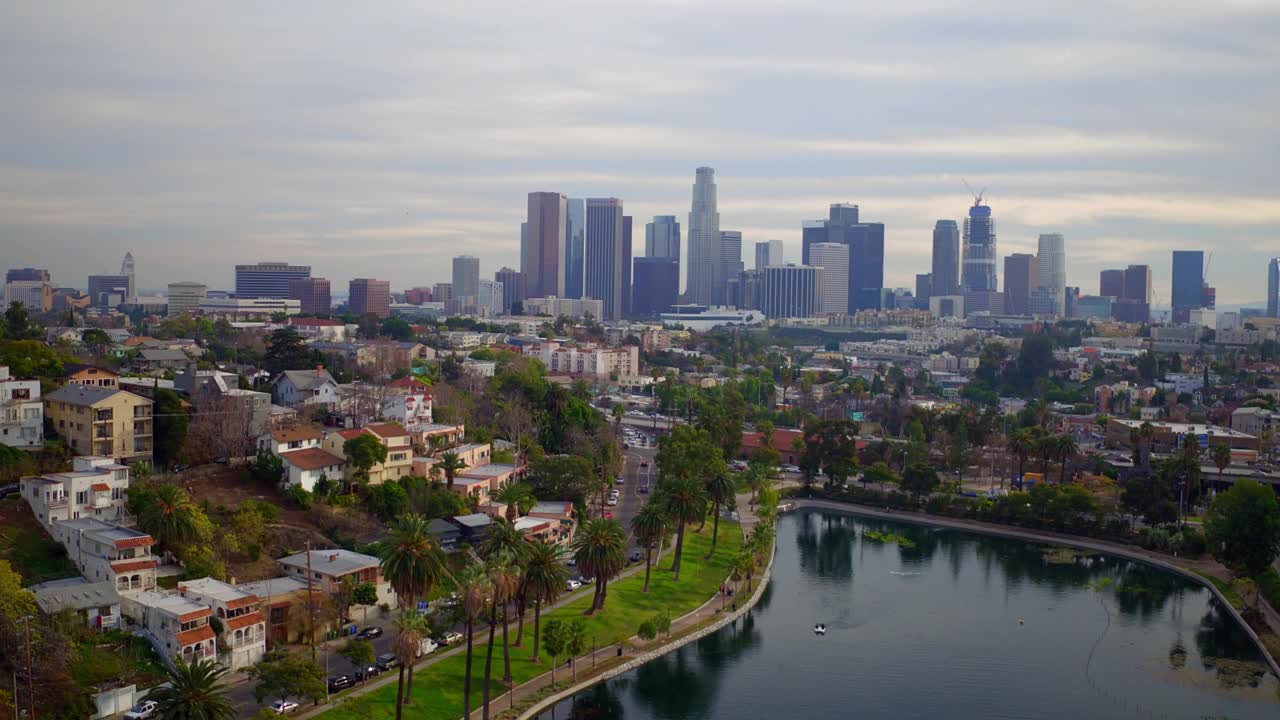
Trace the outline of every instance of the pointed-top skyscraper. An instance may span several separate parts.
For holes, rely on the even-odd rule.
[[[703,305],[713,304],[723,298],[725,281],[714,172],[712,167],[698,167],[692,192],[692,203],[688,225],[688,255],[686,289],[688,302]]]

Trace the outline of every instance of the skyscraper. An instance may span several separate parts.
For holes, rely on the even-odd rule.
[[[1280,258],[1274,257],[1268,261],[1267,303],[1267,317],[1275,318],[1280,317]]]
[[[135,264],[134,259],[131,253],[127,251],[122,262],[120,274],[127,278],[127,283],[128,287],[126,300],[131,301],[137,298],[137,290],[135,272]]]
[[[859,207],[853,204],[845,203],[836,203],[829,206],[829,214],[826,220],[808,221],[802,222],[802,263],[807,264],[810,260],[810,248],[814,243],[823,242],[833,242],[848,243],[846,229],[851,226],[859,224]]]
[[[978,196],[969,211],[969,215],[964,224],[963,269],[961,283],[964,291],[998,291],[996,224],[989,206],[982,204],[982,197]]]
[[[1033,284],[1039,280],[1036,255],[1016,253],[1005,257],[1004,312],[1011,315],[1030,315],[1030,297]]]
[[[482,316],[493,317],[504,314],[505,292],[503,282],[485,279],[477,281],[477,292],[474,303],[476,313]]]
[[[1189,321],[1190,310],[1204,306],[1204,251],[1180,251],[1174,250],[1172,254],[1172,273],[1171,302],[1174,322],[1185,323]]]
[[[1039,234],[1037,254],[1038,276],[1034,286],[1045,291],[1052,299],[1052,315],[1061,316],[1065,314],[1066,263],[1065,242],[1063,235],[1057,233]]]
[[[658,257],[639,257],[634,259],[634,278],[632,312],[633,316],[644,318],[656,316],[661,313],[668,312],[678,302],[679,284],[679,262],[674,258],[656,256]]]
[[[586,200],[579,198],[569,198],[567,202],[566,235],[566,264],[565,297],[572,298],[581,298],[584,292],[585,235],[586,221]]]
[[[389,281],[364,278],[357,278],[349,282],[348,310],[356,316],[372,315],[378,318],[389,318],[390,292],[390,285]]]
[[[330,280],[323,278],[308,277],[290,279],[287,298],[299,300],[300,304],[300,313],[304,315],[327,315],[331,313],[332,307]]]
[[[816,312],[824,314],[845,314],[848,310],[850,301],[848,280],[849,276],[850,247],[842,243],[814,243],[810,248],[811,266],[822,268],[823,285]]]
[[[206,298],[208,290],[207,285],[197,282],[186,281],[169,283],[168,288],[168,298],[167,315],[172,318],[185,313],[192,313],[198,309],[200,301]]]
[[[5,283],[25,281],[50,282],[51,278],[48,269],[31,268],[18,268],[10,269],[6,272]]]
[[[1100,272],[1099,296],[1116,298],[1117,299],[1124,297],[1124,270],[1118,269],[1108,269]]]
[[[1129,265],[1124,272],[1123,299],[1150,304],[1152,297],[1152,272],[1149,265]]]
[[[1151,268],[1146,265],[1130,265],[1124,270],[1106,270],[1101,273],[1100,296],[1117,298],[1111,306],[1112,318],[1125,322],[1144,323],[1150,321],[1150,304],[1152,295]]]
[[[495,273],[495,281],[503,283],[503,313],[511,313],[513,306],[517,303],[523,303],[526,296],[525,278],[523,273],[508,267],[504,267]]]
[[[633,216],[623,215],[622,236],[621,273],[622,278],[621,295],[622,312],[624,316],[630,316],[632,297],[632,269],[633,247]]]
[[[914,305],[915,309],[927,310],[929,307],[929,302],[932,295],[932,274],[928,273],[916,274],[915,289],[915,296]]]
[[[761,310],[768,318],[789,318],[812,317],[817,314],[819,299],[821,297],[824,272],[822,268],[807,266],[786,265],[765,268],[763,281]]]
[[[728,288],[731,281],[736,281],[741,273],[745,268],[742,258],[742,233],[738,231],[720,231],[721,247],[721,265],[724,281],[724,289],[716,299],[716,304],[733,304],[729,295]]]
[[[762,270],[766,267],[773,265],[779,265],[784,263],[782,240],[766,240],[768,241],[755,243],[755,264],[754,269],[758,271]]]
[[[598,320],[607,321],[621,320],[624,311],[622,270],[623,240],[623,202],[616,198],[588,198],[586,202],[586,224],[584,288],[584,296],[602,300],[604,316]]]
[[[956,295],[960,293],[959,273],[960,257],[960,235],[957,223],[953,220],[940,219],[936,221],[933,233],[931,277],[931,295]]]
[[[479,260],[475,256],[467,255],[461,255],[453,258],[452,275],[452,284],[454,291],[454,296],[458,298],[477,298],[479,288]]]
[[[646,225],[645,248],[645,256],[655,258],[659,257],[675,259],[679,262],[681,246],[680,224],[674,216],[654,216],[653,221]]]
[[[689,214],[686,293],[691,304],[710,305],[724,294],[724,273],[721,264],[723,255],[721,247],[714,169],[709,167],[699,167],[696,171],[692,194],[691,210]]]
[[[564,194],[552,192],[533,192],[528,194],[528,211],[522,246],[521,271],[525,274],[528,297],[565,296],[567,273],[567,261],[565,244],[567,220],[567,199]]]
[[[844,228],[849,249],[848,270],[848,312],[853,315],[857,310],[872,309],[882,309],[883,303],[885,246],[884,241],[885,226],[881,223],[858,223]]]
[[[252,265],[235,265],[235,296],[245,298],[289,298],[289,280],[311,277],[311,266],[295,266],[280,262],[262,262]]]
[[[90,275],[87,279],[87,289],[92,303],[99,307],[113,307],[128,300],[129,281],[127,276],[119,275]]]

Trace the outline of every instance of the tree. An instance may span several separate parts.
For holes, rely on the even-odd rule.
[[[464,718],[471,718],[471,694],[473,646],[475,620],[479,618],[489,602],[492,595],[492,587],[483,567],[476,565],[469,565],[458,577],[457,584],[465,619],[466,653],[464,684]]]
[[[392,529],[390,537],[380,545],[380,570],[403,603],[414,608],[418,600],[427,597],[435,586],[448,576],[447,562],[443,551],[428,530],[429,521],[421,515],[408,515],[401,518]],[[407,694],[411,699],[413,679],[413,666],[409,667]]]
[[[365,502],[371,512],[387,521],[402,515],[409,507],[409,501],[408,494],[404,486],[396,482],[385,482],[368,488],[366,493]]]
[[[1171,486],[1164,478],[1154,474],[1135,473],[1126,480],[1121,493],[1121,505],[1130,514],[1142,517],[1147,524],[1155,526],[1176,521],[1178,516],[1178,509],[1173,499]]]
[[[554,603],[565,589],[568,578],[568,570],[560,561],[559,548],[544,541],[535,541],[530,544],[525,560],[523,581],[525,597],[534,604],[534,620],[533,663],[539,662],[540,611],[543,604]]]
[[[664,509],[660,504],[654,502],[644,503],[641,509],[631,518],[630,529],[636,538],[645,548],[646,561],[645,574],[645,582],[642,592],[649,593],[652,555],[654,545],[663,541],[669,529],[669,522]]]
[[[289,369],[305,369],[311,362],[311,353],[304,340],[293,327],[285,327],[273,331],[266,342],[266,351],[263,357],[263,363],[266,370],[273,375]]]
[[[825,420],[809,424],[806,428],[804,436],[804,451],[800,459],[799,465],[806,478],[812,478],[823,472],[831,484],[842,485],[857,469],[856,428],[852,422],[841,420]]]
[[[936,471],[929,465],[921,463],[909,466],[903,475],[901,482],[903,489],[918,496],[928,495],[934,491],[939,484],[939,479]]]
[[[379,603],[376,586],[370,582],[363,582],[356,585],[352,592],[351,599],[351,603],[362,608],[364,613],[362,622],[367,623],[367,612],[368,608]]]
[[[576,618],[566,623],[564,634],[564,652],[569,655],[572,671],[572,681],[576,683],[576,659],[585,652],[587,643],[587,635],[585,623],[581,618]]]
[[[338,654],[350,661],[353,666],[362,669],[376,661],[376,651],[371,641],[357,638],[348,641],[343,647],[339,649]]]
[[[488,720],[491,696],[492,663],[499,609],[502,613],[503,647],[505,666],[504,683],[511,683],[509,648],[507,641],[507,630],[508,626],[507,605],[516,592],[520,576],[519,568],[512,564],[513,554],[505,550],[486,561],[486,570],[492,592],[490,602],[489,633],[482,690],[482,717]]]
[[[736,495],[736,490],[733,480],[726,474],[709,477],[707,483],[707,496],[712,505],[713,519],[713,542],[706,558],[711,558],[714,554],[717,546],[720,511],[722,507],[731,507],[735,505]]]
[[[235,720],[237,712],[228,695],[228,688],[223,679],[228,670],[209,659],[198,659],[189,664],[179,657],[168,670],[167,684],[153,689],[148,698],[157,702],[159,706],[157,714],[160,718],[180,720]]]
[[[568,620],[553,619],[548,621],[542,636],[542,650],[550,657],[552,669],[551,687],[555,688],[555,658],[562,655],[566,650]]]
[[[1213,556],[1238,574],[1256,577],[1270,565],[1280,551],[1280,512],[1275,493],[1270,487],[1251,480],[1244,479],[1237,482],[1228,490],[1217,495],[1204,518],[1206,541]]]
[[[467,463],[459,457],[457,453],[452,451],[446,451],[440,457],[439,462],[433,467],[445,476],[447,488],[451,492],[453,491],[454,483],[457,473],[462,470],[466,469]]]
[[[1213,461],[1219,472],[1219,481],[1221,484],[1224,471],[1231,464],[1232,456],[1230,446],[1223,443],[1221,443],[1213,446],[1211,453]]]
[[[520,482],[504,481],[493,496],[494,500],[507,506],[505,516],[508,521],[513,523],[519,518],[521,513],[528,511],[536,500],[529,485]]]
[[[402,609],[396,619],[396,627],[397,633],[393,649],[399,665],[396,700],[396,719],[401,720],[404,704],[411,704],[411,682],[407,688],[405,683],[406,667],[411,678],[415,662],[421,650],[421,643],[426,631],[426,623],[424,617],[414,609]]]
[[[574,559],[584,575],[595,579],[595,591],[592,604],[585,613],[589,615],[604,608],[607,596],[608,582],[625,567],[627,542],[626,532],[618,521],[612,519],[598,518],[589,521],[577,530],[573,545]]]
[[[387,448],[378,437],[370,433],[363,432],[355,437],[345,441],[343,445],[343,451],[348,463],[354,468],[356,476],[367,483],[369,479],[369,471],[375,465],[385,462],[387,457]]]
[[[550,455],[530,462],[527,480],[531,486],[536,497],[570,500],[576,504],[585,502],[596,476],[591,462],[586,458],[573,455]]]
[[[1055,454],[1061,465],[1060,484],[1065,484],[1067,481],[1067,475],[1069,467],[1074,458],[1079,455],[1079,446],[1073,435],[1069,433],[1063,433],[1054,437],[1053,441],[1054,445]]]
[[[693,477],[679,476],[668,479],[664,476],[659,487],[662,502],[669,518],[676,523],[676,544],[672,569],[675,575],[675,580],[679,581],[685,530],[687,524],[705,517],[707,509],[707,499],[705,485]]]
[[[163,468],[168,468],[177,461],[184,446],[189,424],[189,418],[177,393],[166,388],[157,388],[154,405],[153,436],[154,455],[157,463]]]
[[[159,545],[176,552],[188,545],[196,544],[211,534],[212,525],[203,510],[194,503],[186,491],[175,485],[144,485],[134,485],[128,489],[127,510],[137,518],[138,527],[148,533]]]
[[[290,698],[307,699],[318,702],[326,697],[325,680],[322,667],[313,659],[302,653],[279,649],[267,653],[263,660],[248,669],[247,673],[254,682],[254,698],[260,702],[267,698],[285,699]]]

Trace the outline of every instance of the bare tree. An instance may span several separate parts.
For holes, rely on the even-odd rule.
[[[186,440],[185,450],[194,463],[205,462],[224,457],[232,460],[252,455],[256,446],[258,433],[267,431],[265,427],[255,427],[252,396],[242,396],[202,393],[199,398],[197,410],[192,416]]]

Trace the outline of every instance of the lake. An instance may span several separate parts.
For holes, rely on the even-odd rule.
[[[540,720],[576,718],[731,718],[735,720],[798,718],[1064,718],[1280,718],[1280,685],[1246,634],[1208,590],[1184,578],[1132,561],[961,531],[889,522],[820,511],[802,511],[780,518],[773,580],[755,610],[734,624],[651,663],[592,688],[540,715]],[[867,532],[899,535],[906,543],[869,540]],[[821,621],[829,630],[819,638],[811,629]]]

